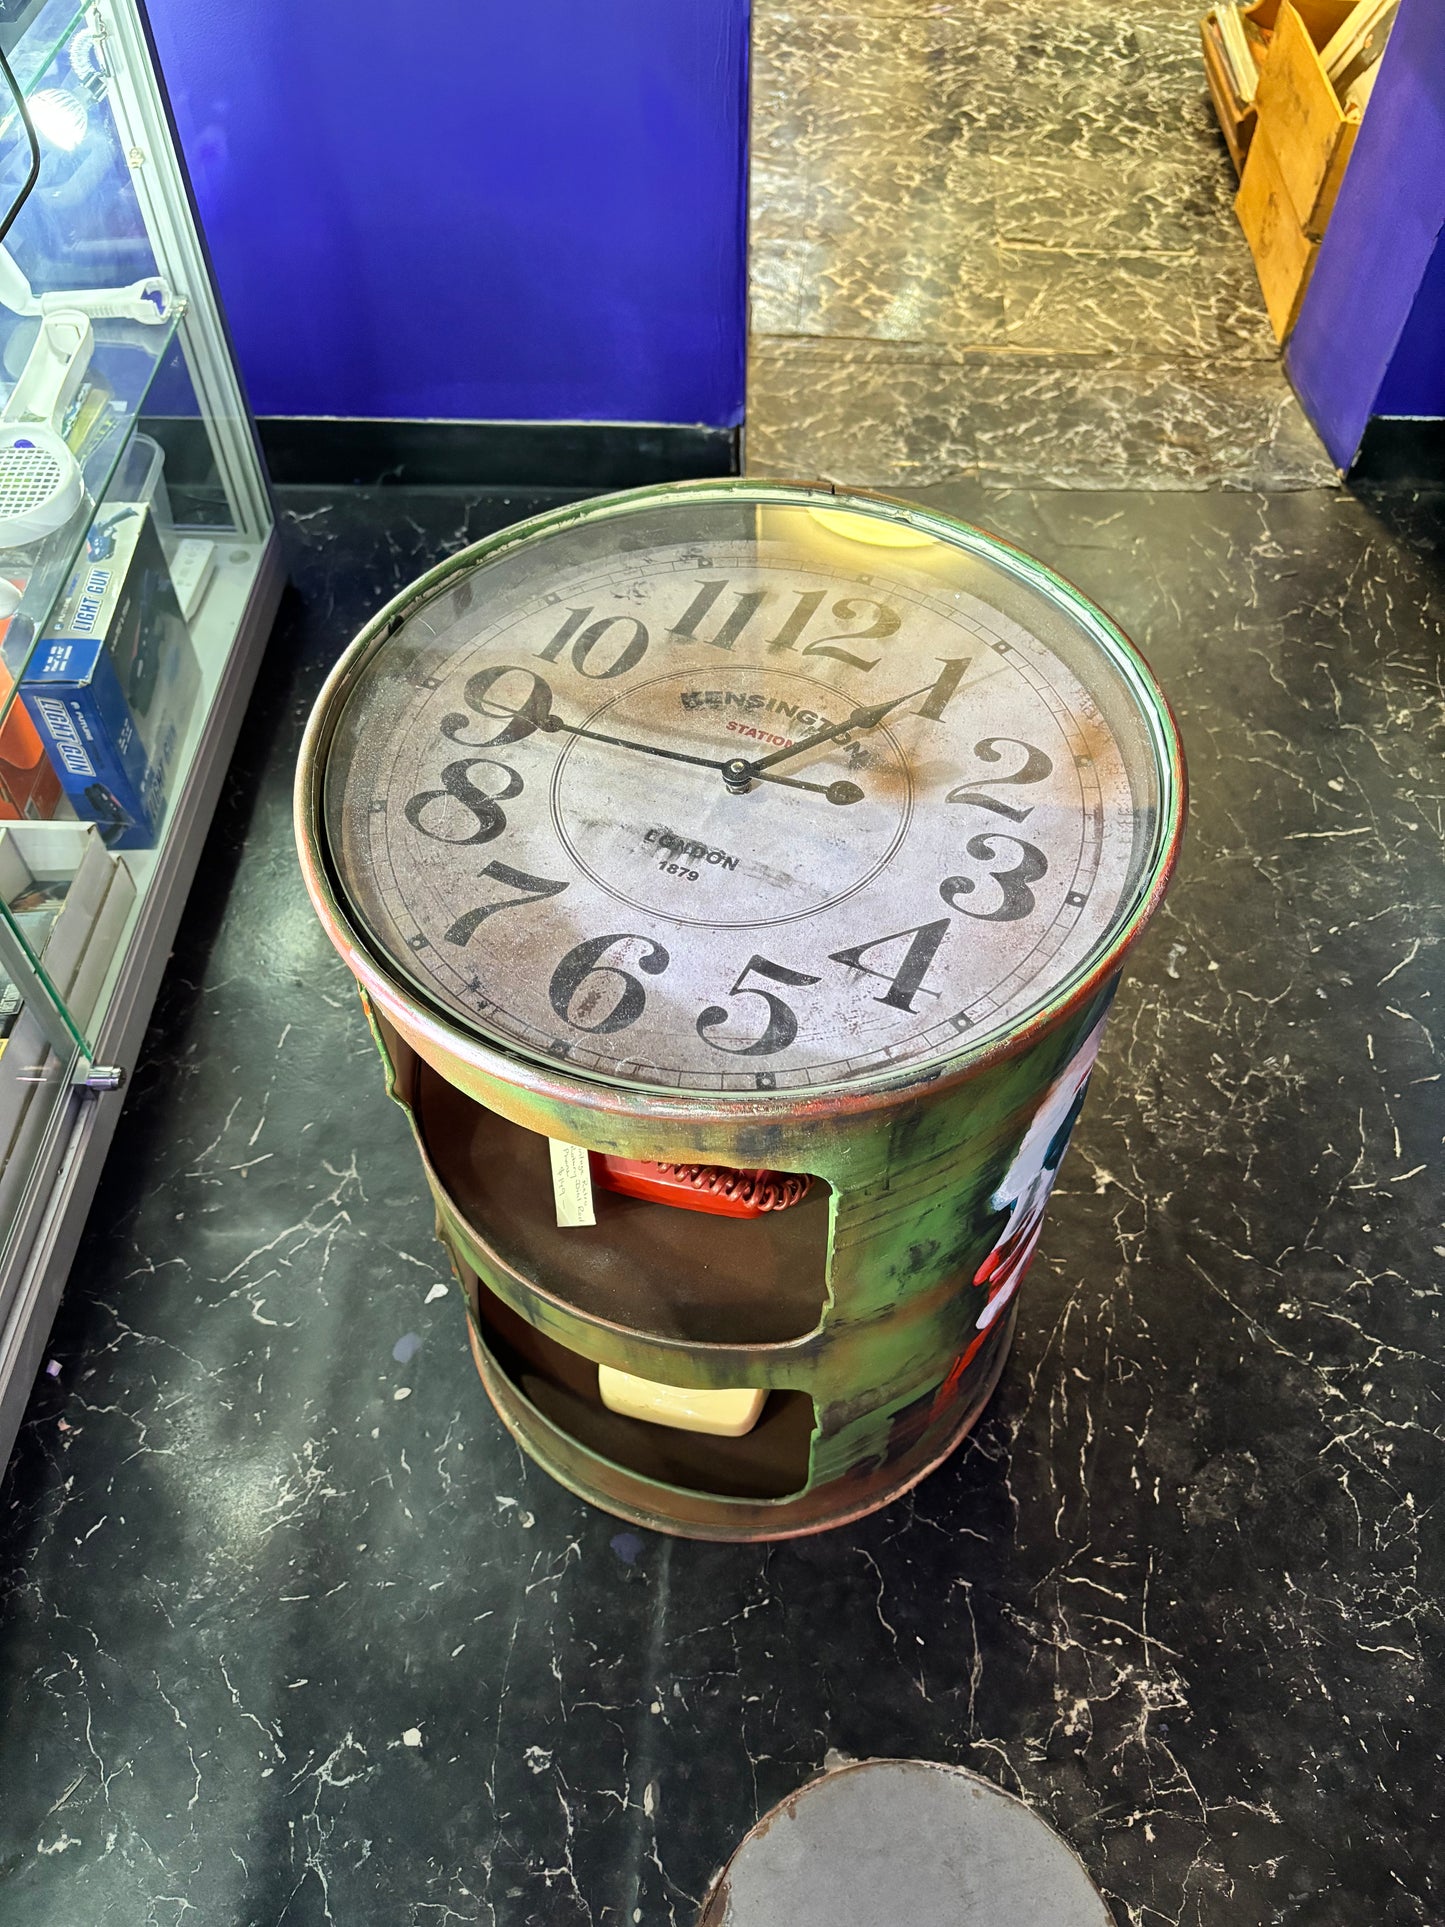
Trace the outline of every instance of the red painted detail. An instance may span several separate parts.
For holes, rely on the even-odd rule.
[[[989,1286],[988,1294],[973,1337],[954,1363],[935,1395],[933,1411],[936,1415],[951,1401],[965,1373],[992,1334],[1023,1278],[1038,1242],[1042,1221],[1041,1215],[1022,1239],[1011,1244],[1007,1242],[990,1252],[978,1269],[973,1280],[975,1287]]]

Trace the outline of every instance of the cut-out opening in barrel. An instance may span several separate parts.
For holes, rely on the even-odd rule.
[[[767,1345],[794,1342],[819,1328],[827,1301],[830,1187],[817,1179],[801,1203],[754,1218],[721,1217],[594,1188],[595,1226],[557,1227],[548,1139],[490,1112],[418,1060],[414,1096],[415,1116],[431,1164],[460,1218],[475,1232],[478,1244],[528,1287],[574,1311],[639,1334],[701,1345]]]
[[[756,1425],[742,1437],[730,1438],[699,1434],[627,1417],[609,1410],[601,1401],[596,1364],[531,1326],[499,1298],[467,1267],[460,1273],[476,1316],[482,1345],[492,1365],[536,1412],[585,1450],[640,1478],[716,1497],[761,1500],[793,1498],[807,1486],[816,1408],[808,1394],[794,1390],[771,1391]]]

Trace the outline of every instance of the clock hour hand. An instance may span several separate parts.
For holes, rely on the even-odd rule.
[[[797,742],[754,761],[735,759],[722,767],[730,787],[761,776],[776,764],[851,732],[867,730],[877,726],[887,714],[918,695],[927,694],[934,685],[928,684],[917,690],[906,692],[883,703],[855,708],[842,722],[817,731]]]
[[[856,783],[846,780],[838,780],[827,784],[789,777],[762,771],[759,780],[783,785],[824,795],[831,804],[846,805],[862,800],[865,793]]]

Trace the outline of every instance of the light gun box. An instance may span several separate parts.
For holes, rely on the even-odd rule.
[[[152,846],[160,832],[180,752],[200,686],[200,671],[149,510],[144,504],[105,503],[98,512],[87,547],[21,685],[21,695],[78,817],[99,824],[109,847],[126,849]]]

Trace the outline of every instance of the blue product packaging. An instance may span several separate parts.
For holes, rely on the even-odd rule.
[[[117,850],[153,845],[160,833],[179,754],[200,685],[199,665],[174,592],[159,539],[145,504],[107,504],[99,511],[84,554],[21,683],[20,693],[77,816],[100,825],[107,844]]]

